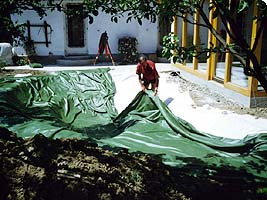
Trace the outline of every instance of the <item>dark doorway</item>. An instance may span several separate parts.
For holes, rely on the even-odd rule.
[[[84,37],[84,22],[82,14],[68,14],[67,21],[68,39],[68,47],[83,47],[85,46]],[[67,5],[68,13],[74,13],[73,11],[77,10],[78,11],[82,11],[82,5]]]

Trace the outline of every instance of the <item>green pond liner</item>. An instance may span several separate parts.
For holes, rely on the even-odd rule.
[[[152,91],[139,92],[129,105],[119,114],[116,109],[114,103],[114,97],[116,89],[108,68],[101,68],[89,70],[56,72],[45,76],[34,76],[17,78],[5,77],[0,79],[0,126],[4,127],[17,134],[18,137],[27,138],[38,134],[42,134],[50,138],[77,138],[95,142],[100,146],[112,149],[122,148],[126,149],[131,153],[139,152],[158,155],[165,164],[179,168],[186,167],[193,170],[204,169],[212,175],[216,174],[216,170],[223,170],[229,174],[238,171],[238,175],[251,180],[267,182],[267,133],[257,133],[249,135],[242,139],[233,139],[221,137],[199,131],[189,123],[173,114],[168,107],[158,96],[154,96]]]

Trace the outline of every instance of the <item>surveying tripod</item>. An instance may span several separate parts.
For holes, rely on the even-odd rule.
[[[99,43],[99,47],[98,52],[95,59],[94,64],[95,65],[100,55],[102,55],[105,49],[105,55],[107,61],[109,55],[112,61],[112,64],[115,65],[115,62],[110,49],[108,42],[108,37],[106,31],[103,34],[102,32]]]

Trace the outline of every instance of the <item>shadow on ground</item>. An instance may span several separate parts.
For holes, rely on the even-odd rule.
[[[267,185],[263,183],[250,182],[249,177],[241,171],[234,173],[232,169],[218,171],[215,176],[211,176],[209,171],[205,170],[205,164],[199,160],[195,159],[187,161],[188,165],[180,169],[164,165],[159,157],[142,153],[129,153],[124,149],[118,149],[114,152],[107,149],[101,148],[95,144],[82,140],[60,139],[52,140],[41,135],[37,135],[30,139],[25,140],[18,138],[14,134],[1,127],[0,132],[0,184],[1,192],[0,199],[110,199],[224,199],[266,199],[267,195]]]

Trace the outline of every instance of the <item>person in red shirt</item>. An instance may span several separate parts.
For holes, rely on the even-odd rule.
[[[150,88],[149,87],[151,84],[151,88],[156,96],[158,92],[159,79],[159,75],[156,69],[155,63],[153,61],[149,60],[144,56],[141,56],[138,61],[138,64],[136,70],[136,74],[138,75],[139,81],[140,84],[143,91],[144,91]]]

